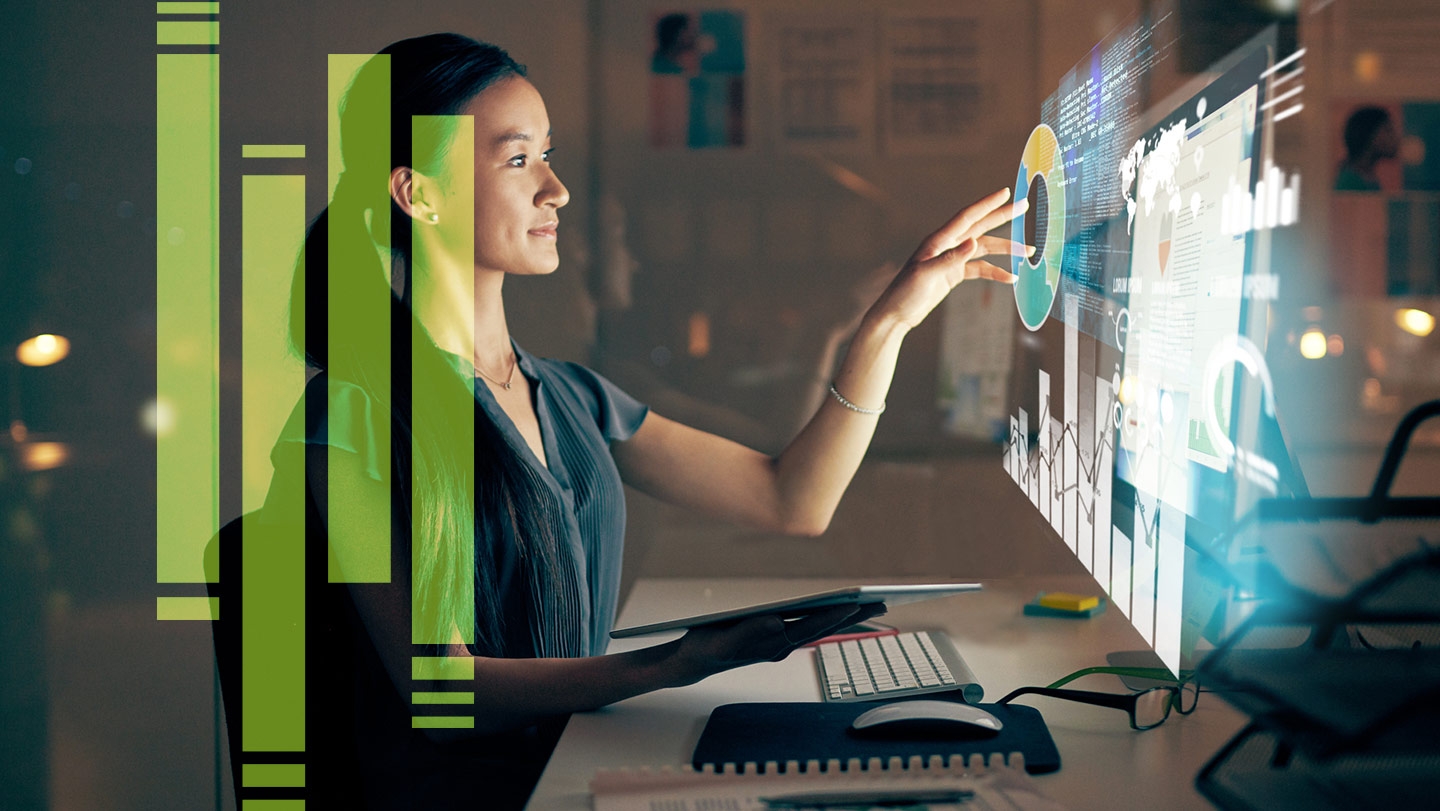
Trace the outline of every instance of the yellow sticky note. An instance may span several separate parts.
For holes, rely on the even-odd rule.
[[[1094,596],[1088,596],[1070,593],[1055,592],[1041,596],[1038,601],[1040,605],[1051,608],[1072,611],[1085,611],[1098,605],[1099,598]]]

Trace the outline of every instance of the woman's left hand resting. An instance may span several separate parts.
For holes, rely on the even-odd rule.
[[[962,281],[976,278],[1012,283],[1016,280],[1015,274],[985,259],[990,256],[1009,256],[1015,255],[1030,256],[1035,248],[1002,237],[986,236],[986,232],[1008,223],[1028,210],[1028,200],[1023,199],[1012,205],[1006,205],[1011,191],[1006,187],[965,208],[939,229],[926,238],[869,311],[866,318],[880,318],[907,331],[915,327]]]
[[[675,645],[671,658],[678,684],[690,684],[725,670],[765,661],[778,662],[800,647],[849,626],[883,614],[886,608],[882,603],[862,606],[837,606],[788,621],[776,615],[751,617],[738,622],[695,627],[689,630]]]

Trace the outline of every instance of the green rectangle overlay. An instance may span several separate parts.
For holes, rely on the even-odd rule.
[[[304,158],[306,149],[305,144],[247,144],[242,146],[242,157],[247,158]]]
[[[286,328],[291,291],[306,226],[305,198],[306,178],[302,175],[246,175],[242,176],[241,391],[242,511],[247,513],[262,508],[272,485],[273,468],[270,455],[296,401],[304,399],[305,371],[303,363],[290,351]],[[298,497],[284,501],[290,512],[283,520],[283,531],[291,532],[292,543],[303,544],[303,500]],[[297,317],[303,332],[303,278],[297,294]],[[298,480],[290,484],[297,490],[304,487]],[[295,411],[304,414],[303,403]]]
[[[242,768],[242,783],[245,788],[303,788],[305,784],[305,764],[275,764],[243,763]]]
[[[275,513],[267,508],[264,522],[258,512],[243,518],[241,653],[242,669],[242,745],[244,751],[297,752],[305,749],[305,580],[303,494],[297,486],[294,492],[278,493]]]
[[[474,659],[470,657],[418,657],[412,657],[412,679],[419,681],[442,680],[474,680]]]
[[[219,38],[219,21],[157,21],[157,45],[217,45]]]
[[[342,166],[347,178],[344,201],[332,200],[327,231],[329,277],[327,286],[328,344],[332,391],[346,384],[339,377],[362,370],[366,388],[383,403],[391,401],[391,290],[386,283],[390,270],[388,250],[378,251],[370,234],[380,235],[388,246],[390,229],[390,195],[389,54],[364,57],[331,54],[329,59],[330,151],[328,158],[331,177],[338,176]],[[328,580],[333,583],[390,583],[390,500],[376,504],[375,531],[340,539],[350,546],[330,556]],[[388,414],[373,421],[375,464],[389,486],[391,440]],[[347,107],[346,152],[353,162],[346,164],[338,147],[338,110],[343,98]],[[345,91],[360,64],[384,79]],[[352,463],[352,452],[330,444],[327,450],[329,467]],[[340,499],[331,499],[327,507],[332,517],[344,507]],[[347,415],[328,413],[330,425],[342,424]],[[367,234],[363,211],[372,212]],[[330,399],[332,412],[340,398]]]
[[[475,701],[475,695],[473,691],[435,692],[417,691],[412,693],[412,703],[419,705],[473,705]]]
[[[157,583],[207,583],[203,557],[205,545],[218,530],[219,411],[218,196],[218,55],[212,54],[158,54],[156,65],[156,409],[174,416],[169,426],[156,431],[156,479]]]
[[[412,729],[474,729],[474,716],[414,716],[412,720]]]
[[[219,14],[219,2],[157,2],[157,14]]]
[[[200,621],[219,620],[219,597],[157,597],[157,620]]]
[[[428,244],[441,244],[459,269],[474,267],[474,117],[464,116],[413,116],[412,142],[417,162],[434,153],[445,156],[439,167],[427,168],[439,189],[449,190],[434,221],[413,216],[410,221],[414,251],[410,278],[418,301],[430,284],[462,301],[474,301],[474,274],[466,272],[444,279],[444,270],[429,265],[434,253],[421,249]],[[452,545],[439,551],[424,551],[421,544],[412,544],[411,583],[425,583],[426,555],[436,556],[453,568],[437,576],[443,582],[453,582],[457,593],[447,606],[433,589],[412,588],[412,643],[417,644],[448,644],[457,636],[468,645],[475,641],[474,552],[474,521],[464,521],[458,532],[448,533],[433,544]],[[425,337],[418,335],[412,341],[412,401],[414,424],[443,426],[456,470],[465,472],[465,481],[473,481],[475,397],[469,384],[460,386],[450,365],[425,361],[425,354],[435,352]],[[412,489],[416,501],[458,499],[437,486],[437,479],[424,463],[426,450],[418,434],[412,438]],[[452,323],[426,325],[457,336],[461,346],[474,346],[474,307],[460,307]],[[430,529],[419,509],[412,512],[412,538],[422,538]]]

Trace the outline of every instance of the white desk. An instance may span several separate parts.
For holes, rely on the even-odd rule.
[[[1213,695],[1202,695],[1197,711],[1189,716],[1172,715],[1161,727],[1143,732],[1132,731],[1123,712],[1047,698],[1026,697],[1018,700],[1042,711],[1061,756],[1061,771],[1035,778],[1044,792],[1074,809],[1174,809],[1211,807],[1193,788],[1194,777],[1205,761],[1244,725],[1245,718]],[[725,703],[767,701],[819,701],[812,650],[803,648],[782,662],[755,665],[723,673],[692,686],[642,695],[598,711],[573,715],[530,801],[529,809],[590,809],[588,782],[598,768],[687,764],[710,710]],[[892,608],[883,620],[904,629],[940,628],[949,634],[993,701],[1018,686],[1046,684],[1083,667],[1104,665],[1107,651],[1144,649],[1141,638],[1115,608],[1090,620],[1026,617],[1020,609],[1041,590],[1095,591],[1094,583],[1080,576],[987,580],[983,592]],[[633,625],[855,584],[837,580],[718,579],[652,579],[638,581],[619,616],[618,625]],[[1090,676],[1071,685],[1079,689],[1123,690],[1114,676]],[[671,636],[612,643],[611,651],[649,645]]]

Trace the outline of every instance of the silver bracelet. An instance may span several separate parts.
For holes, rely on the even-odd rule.
[[[848,409],[862,414],[871,415],[878,415],[884,412],[886,407],[883,402],[878,408],[865,408],[857,405],[848,400],[838,392],[832,381],[829,386],[829,392],[839,403]]]

